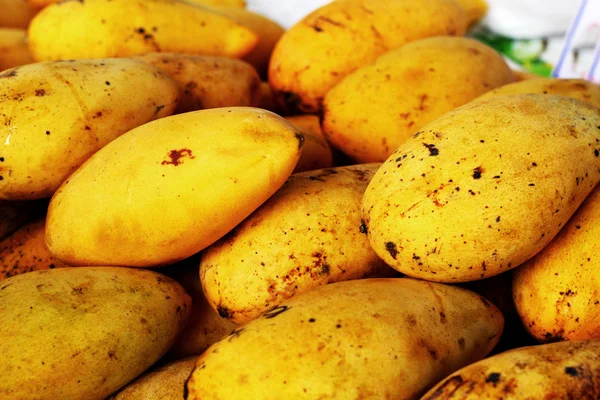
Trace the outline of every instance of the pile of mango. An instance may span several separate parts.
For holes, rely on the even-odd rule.
[[[0,179],[0,400],[191,399],[599,399],[600,391],[600,191],[600,86],[586,81],[537,78],[517,73],[492,48],[465,36],[488,10],[483,0],[338,0],[318,9],[287,30],[234,0],[0,0]]]

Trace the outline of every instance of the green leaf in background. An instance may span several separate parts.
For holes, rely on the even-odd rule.
[[[483,27],[478,27],[470,33],[470,36],[486,44],[502,54],[515,63],[522,67],[526,71],[538,75],[546,77],[550,77],[553,70],[553,66],[542,59],[541,55],[545,49],[544,40],[540,39],[530,40],[518,40],[496,34]]]

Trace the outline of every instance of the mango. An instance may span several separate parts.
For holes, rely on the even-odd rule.
[[[545,247],[560,230],[600,180],[600,109],[581,101],[560,96],[537,94],[497,96],[484,101],[475,101],[446,114],[424,127],[397,149],[377,172],[366,191],[362,205],[362,212],[372,248],[392,267],[405,274],[422,279],[445,282],[462,282],[482,279],[500,274],[527,261]]]

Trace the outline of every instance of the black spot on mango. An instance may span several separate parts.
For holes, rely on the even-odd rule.
[[[398,252],[395,243],[391,242],[387,242],[385,245],[386,249],[392,257],[394,259],[396,259]]]

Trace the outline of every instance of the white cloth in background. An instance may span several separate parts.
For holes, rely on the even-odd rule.
[[[247,8],[252,11],[262,14],[275,21],[287,29],[294,25],[311,12],[320,7],[330,2],[330,0],[247,0]]]
[[[516,39],[531,39],[565,34],[577,14],[582,0],[487,0],[490,8],[488,14],[483,23],[496,33]]]

